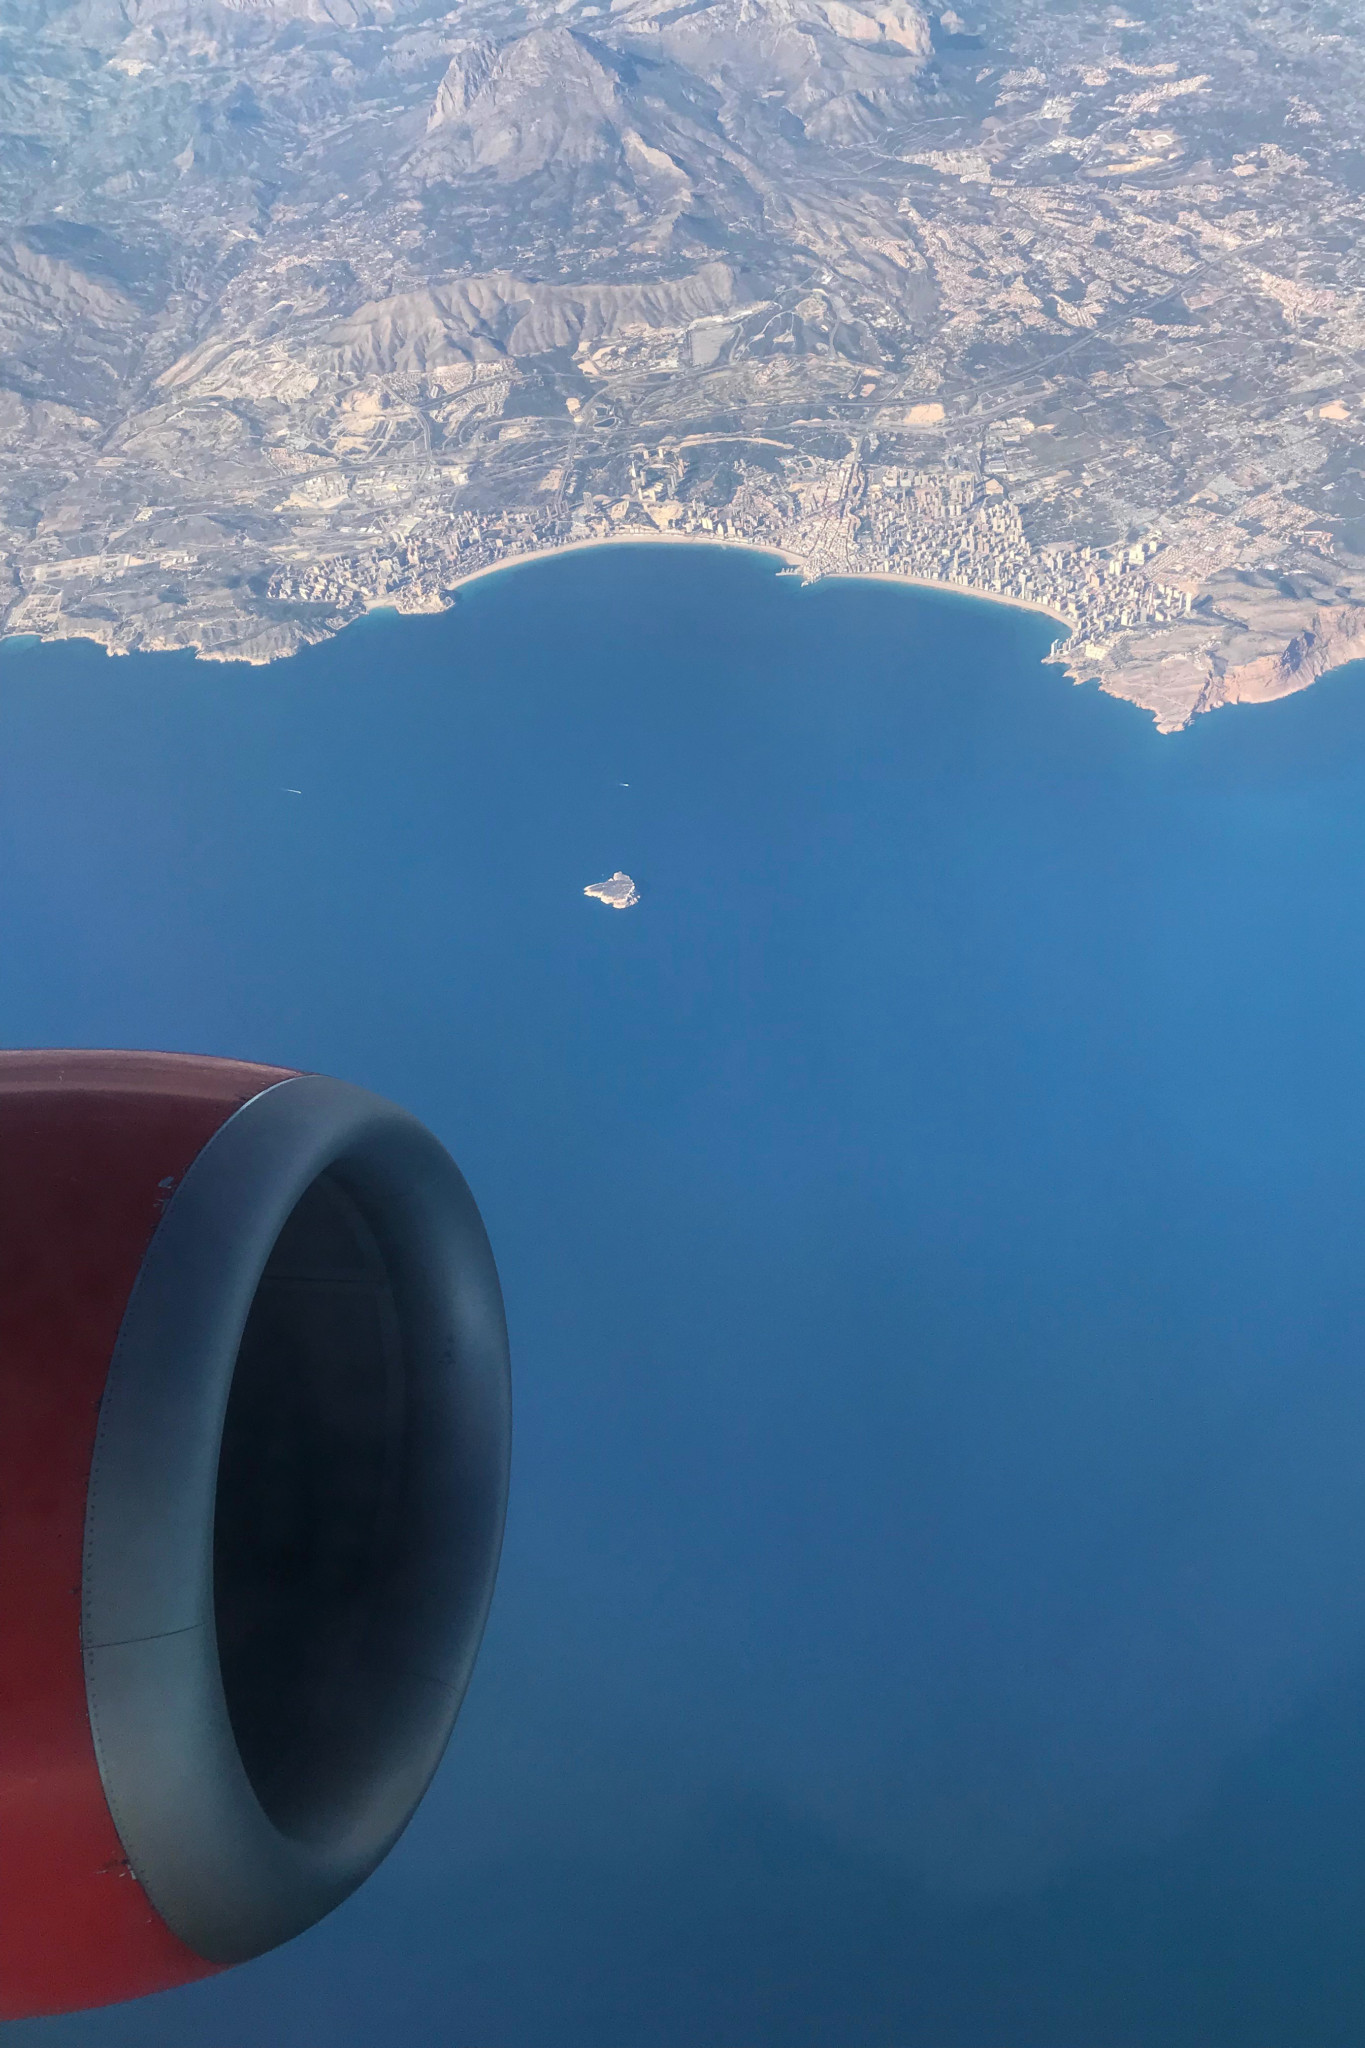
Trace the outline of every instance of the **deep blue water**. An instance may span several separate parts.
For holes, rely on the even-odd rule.
[[[631,548],[528,567],[471,587],[442,619],[378,619],[266,671],[13,644],[0,649],[0,1038],[9,1043],[171,1046],[319,1068],[383,1090],[428,1120],[456,1153],[485,1211],[508,1297],[518,1404],[513,1506],[494,1620],[451,1754],[419,1819],[375,1881],[311,1936],[219,1981],[99,2016],[11,2029],[13,2044],[219,2048],[1356,2048],[1365,2036],[1365,681],[1350,670],[1277,707],[1216,715],[1181,737],[1039,665],[1052,629],[1025,614],[879,585],[798,586],[752,556]],[[623,867],[644,900],[618,915],[580,892]]]

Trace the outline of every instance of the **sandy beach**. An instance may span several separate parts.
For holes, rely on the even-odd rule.
[[[634,531],[602,535],[511,555],[497,562],[476,568],[443,587],[448,601],[403,606],[401,592],[385,592],[365,599],[365,613],[388,611],[399,617],[434,614],[447,609],[449,598],[468,585],[537,562],[591,549],[635,546],[729,548],[760,554],[804,575],[805,565],[800,558],[780,548],[723,536]],[[1058,611],[1018,596],[885,570],[857,571],[812,577],[811,582],[828,580],[873,581],[1003,605],[1050,618],[1069,636],[1075,624]],[[190,642],[151,642],[136,651],[190,653],[202,661],[239,662],[247,666],[267,666],[294,651],[251,653],[234,646],[225,650]],[[98,634],[76,630],[53,635],[24,633],[0,636],[0,644],[15,645],[26,641],[43,642],[52,639],[89,639],[112,656],[129,650],[110,647]]]
[[[779,560],[793,570],[804,571],[805,564],[797,557],[779,548],[723,536],[632,531],[624,533],[590,538],[518,554],[474,570],[447,587],[453,592],[482,579],[532,563],[590,549],[627,546],[681,546],[734,548]],[[841,577],[817,576],[810,581],[836,580],[885,582],[908,588],[932,590],[964,598],[1005,605],[1052,619],[1070,634],[1074,623],[1057,610],[1017,596],[887,570],[850,572]],[[375,600],[374,608],[384,608],[392,602],[387,597]]]

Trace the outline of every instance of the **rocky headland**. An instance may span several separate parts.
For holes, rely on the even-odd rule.
[[[1061,10],[1032,0],[938,13],[914,0],[471,1],[451,11],[426,0],[5,0],[0,18],[0,630],[263,662],[329,635],[370,606],[438,610],[469,575],[545,550],[611,538],[684,537],[773,549],[804,576],[888,574],[1036,606],[1059,620],[1056,663],[1180,727],[1202,710],[1282,696],[1365,651],[1365,60],[1349,19],[1318,2]]]

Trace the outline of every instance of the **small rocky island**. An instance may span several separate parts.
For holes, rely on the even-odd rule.
[[[587,886],[584,891],[585,896],[596,899],[618,910],[623,910],[634,906],[640,901],[639,893],[632,878],[623,872],[617,871],[604,882]]]

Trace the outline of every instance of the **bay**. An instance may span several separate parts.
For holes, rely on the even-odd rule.
[[[625,548],[531,564],[471,585],[441,618],[371,617],[328,644],[264,670],[15,642],[0,647],[0,1035],[10,1044],[146,1045],[227,1054],[337,1073],[402,1101],[451,1146],[485,1211],[509,1303],[517,1408],[513,1505],[495,1613],[467,1707],[432,1796],[380,1875],[310,1936],[243,1970],[131,2008],[9,2029],[20,2044],[467,2048],[1296,2048],[1358,2043],[1365,2024],[1365,1372],[1361,1372],[1365,1198],[1365,690],[1355,669],[1275,706],[1208,717],[1179,737],[1041,664],[1054,628],[1028,613],[880,584],[797,585],[768,560],[722,550]],[[621,869],[642,899],[621,913],[581,893]]]

